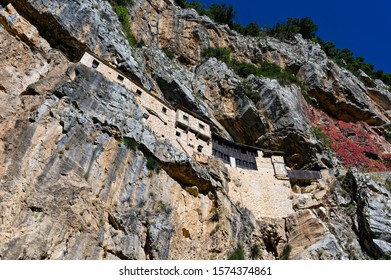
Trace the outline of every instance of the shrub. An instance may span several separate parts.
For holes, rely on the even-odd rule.
[[[256,244],[254,244],[251,248],[251,253],[252,259],[254,259],[258,258],[258,257],[260,254],[260,249],[258,245]]]
[[[387,190],[391,192],[391,181],[390,180],[386,180],[384,184],[384,185]]]
[[[388,142],[391,143],[391,124],[387,124],[389,125],[385,125],[384,128],[384,133],[383,135]]]
[[[157,213],[160,213],[165,211],[166,210],[166,206],[162,200],[161,200],[157,202],[155,209]]]
[[[291,71],[289,68],[281,69],[277,64],[264,62],[261,67],[259,73],[261,76],[268,77],[273,79],[277,79],[281,85],[287,85],[292,84],[301,85],[301,83],[297,78]]]
[[[147,161],[146,166],[148,170],[149,170],[158,171],[156,172],[160,171],[160,165],[156,159],[152,156],[148,156],[147,159]]]
[[[123,139],[122,137],[122,141],[126,147],[132,150],[137,150],[137,149],[139,145],[133,138],[124,137]]]
[[[215,48],[208,48],[203,50],[201,54],[203,56],[201,57],[207,58],[214,57],[219,60],[228,64],[231,60],[230,61],[230,56],[231,50],[227,48],[222,48],[219,47]]]
[[[258,91],[254,90],[250,83],[246,82],[248,81],[244,81],[240,83],[236,89],[236,91],[244,94],[249,98],[255,103],[258,103],[260,99],[260,96]]]
[[[130,16],[128,11],[125,7],[120,5],[113,6],[113,8],[117,14],[119,20],[122,26],[123,32],[124,32],[129,43],[132,47],[140,47],[144,44],[143,43],[142,41],[137,41],[133,34],[131,30],[130,20]]]
[[[185,0],[175,0],[175,3],[182,8],[186,8],[185,7],[187,3],[187,1]]]
[[[312,127],[312,131],[317,138],[326,146],[329,148],[331,148],[333,143],[333,141],[330,136],[325,134],[320,127]]]
[[[284,247],[283,251],[280,258],[282,260],[288,260],[292,249],[292,246],[290,244],[286,244]]]
[[[240,62],[236,60],[232,60],[231,62],[230,60],[229,66],[233,69],[236,74],[243,78],[247,78],[249,75],[260,76],[262,75],[261,72],[260,68],[252,64],[244,62]]]
[[[175,56],[175,54],[172,49],[165,47],[163,48],[162,49],[162,50],[169,59],[173,59]]]
[[[245,260],[244,253],[244,251],[241,245],[239,244],[235,250],[235,251],[232,252],[228,259],[229,260]]]

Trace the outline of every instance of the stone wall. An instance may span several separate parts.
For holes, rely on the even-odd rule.
[[[130,91],[134,93],[144,115],[145,123],[149,126],[159,140],[167,139],[175,146],[187,153],[189,156],[193,156],[199,161],[205,161],[204,157],[212,156],[212,145],[210,142],[211,134],[210,125],[192,115],[179,109],[175,109],[167,103],[155,96],[153,92],[150,93],[130,80],[110,65],[97,57],[89,53],[85,53],[80,62],[85,65],[96,70],[109,80],[120,84]],[[198,155],[195,157],[195,152]]]
[[[131,81],[107,63],[103,61],[91,54],[86,52],[80,61],[80,63],[92,68],[99,72],[105,77],[110,80],[121,84],[127,89],[135,93],[141,94],[139,93],[146,91]]]

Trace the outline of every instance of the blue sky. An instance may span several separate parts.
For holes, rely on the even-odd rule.
[[[353,52],[355,56],[363,56],[366,62],[374,65],[377,70],[381,69],[391,74],[391,0],[330,0],[321,2],[308,0],[269,0],[265,1],[245,0],[199,0],[208,6],[212,3],[227,3],[233,5],[237,14],[236,20],[243,25],[245,25],[252,21],[257,21],[260,26],[271,26],[280,21],[284,21],[289,17],[302,17],[309,16],[318,26],[317,35],[326,41],[331,41],[335,43],[339,49],[348,48]]]

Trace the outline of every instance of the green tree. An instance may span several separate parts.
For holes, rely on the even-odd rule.
[[[175,0],[175,3],[182,8],[186,8],[185,7],[187,3],[187,0]]]
[[[274,27],[269,30],[269,34],[274,37],[276,37],[282,39],[287,39],[291,38],[300,31],[300,28],[297,23],[295,19],[289,18],[288,19],[286,23],[284,23],[278,22]]]
[[[247,26],[243,28],[242,32],[239,33],[243,33],[241,34],[248,36],[252,36],[256,37],[260,35],[261,31],[261,29],[258,24],[259,23],[254,22],[250,22]]]
[[[213,4],[207,9],[206,14],[212,19],[218,23],[225,24],[226,24],[230,27],[233,27],[234,25],[233,19],[236,17],[236,13],[232,5],[228,5],[224,3],[220,4]]]
[[[205,10],[203,4],[201,2],[197,1],[192,1],[194,2],[190,2],[186,3],[185,8],[192,8],[199,12],[201,15],[205,14]]]
[[[303,36],[304,39],[311,39],[315,37],[315,34],[318,28],[317,24],[315,22],[314,23],[310,17],[304,17],[299,20],[299,25],[300,29],[299,33]]]
[[[270,35],[278,38],[285,39],[293,38],[296,34],[300,33],[304,39],[310,39],[315,37],[315,33],[317,30],[317,25],[312,21],[310,17],[305,17],[303,18],[288,18],[286,22],[282,22],[277,23],[274,27],[269,30]]]

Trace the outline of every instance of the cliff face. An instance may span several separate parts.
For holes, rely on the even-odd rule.
[[[144,112],[136,93],[107,78],[97,71],[78,62],[85,51],[89,51],[173,106],[180,106],[209,122],[214,133],[230,141],[266,149],[284,151],[286,164],[294,168],[336,168],[345,158],[337,152],[338,159],[313,133],[312,125],[320,127],[326,132],[331,127],[333,140],[348,139],[363,148],[360,152],[369,164],[377,161],[379,169],[387,169],[386,154],[391,153],[391,145],[383,138],[389,119],[390,92],[380,80],[375,88],[368,88],[352,74],[331,62],[318,46],[297,36],[293,42],[282,42],[272,38],[244,37],[199,15],[193,10],[182,10],[170,1],[154,0],[134,0],[129,9],[133,34],[146,45],[140,48],[130,47],[121,30],[121,25],[108,2],[101,0],[84,1],[0,0],[0,152],[0,259],[226,259],[239,244],[244,248],[246,258],[279,259],[285,247],[292,247],[291,258],[312,259],[338,259],[380,257],[390,254],[389,224],[382,219],[380,228],[376,216],[390,214],[389,192],[381,187],[371,188],[372,183],[356,188],[349,176],[342,184],[332,169],[323,171],[322,181],[302,186],[275,178],[270,159],[257,159],[258,171],[247,171],[228,166],[215,157],[200,160],[189,155],[168,139],[164,139],[146,124]],[[266,61],[291,69],[304,85],[283,86],[273,79],[249,76],[245,81],[260,94],[256,103],[237,89],[243,81],[224,63],[212,58],[206,60],[201,57],[201,49],[215,46],[231,48],[235,59],[259,65]],[[369,223],[365,214],[375,200],[381,204],[376,213],[370,213]],[[162,51],[164,47],[170,48],[175,58],[170,58]],[[341,184],[351,191],[352,197],[341,189]],[[376,197],[368,203],[363,197]]]

